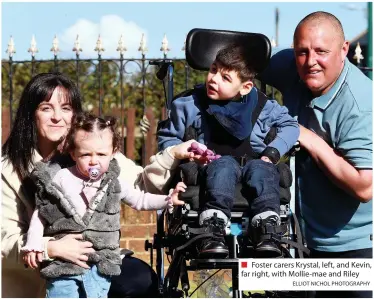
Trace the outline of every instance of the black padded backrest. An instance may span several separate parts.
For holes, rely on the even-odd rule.
[[[258,33],[248,33],[244,32],[196,28],[190,31],[187,36],[185,49],[187,62],[193,69],[200,70],[209,70],[211,64],[214,60],[218,51],[227,45],[235,43],[244,44],[250,53],[251,59],[254,65],[254,69],[258,73],[265,69],[270,59],[271,51],[271,44],[269,39],[265,35]]]

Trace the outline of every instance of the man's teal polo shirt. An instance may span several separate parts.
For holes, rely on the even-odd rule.
[[[282,92],[284,102],[292,116],[297,116],[299,123],[315,132],[357,169],[372,169],[372,81],[368,78],[355,66],[346,59],[344,68],[335,84],[325,95],[315,98],[300,79],[297,73],[293,50],[288,48],[273,55],[269,66],[260,78],[266,83],[272,85]],[[334,185],[317,166],[309,155],[304,151],[297,156],[296,163],[296,200],[300,214],[303,231],[308,247],[322,251],[338,252],[372,247],[372,200],[368,203],[362,203]]]

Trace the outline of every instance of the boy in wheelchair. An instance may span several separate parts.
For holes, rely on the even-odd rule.
[[[242,195],[249,201],[250,233],[254,242],[257,257],[277,257],[281,255],[280,245],[268,238],[269,234],[280,231],[279,173],[276,166],[281,157],[290,150],[297,140],[299,135],[298,123],[288,114],[288,110],[273,100],[267,100],[266,96],[255,88],[253,81],[256,74],[253,65],[252,56],[244,45],[230,44],[218,52],[211,66],[204,85],[196,86],[191,92],[173,100],[170,117],[158,131],[158,142],[160,151],[183,142],[187,132],[193,129],[196,134],[196,140],[221,156],[219,159],[206,163],[199,171],[199,182],[204,191],[204,199],[203,208],[199,216],[199,224],[207,232],[213,232],[215,236],[203,240],[199,247],[199,258],[225,258],[229,252],[224,239],[226,225],[229,221],[234,201],[236,184],[242,183]],[[263,141],[272,127],[276,128],[276,138],[267,145]]]

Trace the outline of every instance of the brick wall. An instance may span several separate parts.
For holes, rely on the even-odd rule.
[[[9,109],[7,108],[2,108],[2,145],[3,145],[9,135],[10,129],[10,116]]]
[[[135,252],[133,255],[149,264],[150,264],[150,251],[145,251],[145,241],[148,240],[153,243],[153,236],[156,232],[157,213],[154,211],[137,211],[123,204],[121,211],[121,234],[120,247],[129,249]],[[156,250],[153,250],[153,268],[156,269]],[[169,263],[165,254],[164,259],[164,269],[166,273]]]
[[[153,236],[156,231],[156,224],[157,216],[155,211],[137,211],[125,205],[122,205],[121,228],[121,234],[120,247],[129,249],[133,251],[137,257],[148,263],[150,262],[150,251],[146,252],[144,248],[145,242],[148,239],[151,243],[153,240]],[[155,252],[154,254],[154,262],[155,260]]]

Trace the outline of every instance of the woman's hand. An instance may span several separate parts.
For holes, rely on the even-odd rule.
[[[89,269],[89,267],[86,262],[88,258],[87,254],[95,252],[96,251],[92,248],[93,244],[88,241],[80,241],[84,237],[80,234],[69,234],[58,240],[53,241],[49,241],[47,246],[48,248],[48,256],[51,258],[58,258],[72,262],[84,268]]]
[[[193,153],[194,155],[190,160],[204,165],[209,163],[220,158],[221,156],[222,155],[215,154],[213,150],[208,149],[206,145],[197,142],[193,142],[188,150],[188,151]]]
[[[176,159],[182,160],[184,159],[188,159],[194,156],[194,154],[193,153],[188,151],[188,150],[191,146],[192,143],[197,141],[193,140],[186,141],[175,146],[170,149],[170,154]]]
[[[190,161],[194,161],[200,164],[204,164],[208,163],[208,160],[206,156],[197,153],[189,150],[191,147],[192,143],[197,143],[196,141],[192,139],[182,143],[175,146],[170,149],[170,154],[176,159],[182,160],[185,159],[189,159]],[[200,145],[206,148],[206,146],[202,144],[198,143]]]

